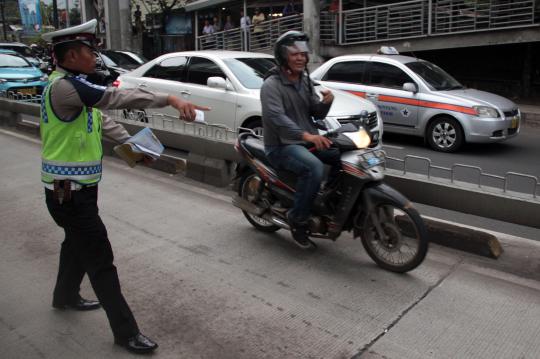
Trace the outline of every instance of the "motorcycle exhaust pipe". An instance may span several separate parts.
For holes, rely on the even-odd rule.
[[[232,200],[232,204],[236,207],[251,214],[258,216],[260,216],[264,213],[265,209],[257,206],[241,197],[239,195],[235,195]]]
[[[241,197],[237,195],[232,198],[232,204],[236,207],[253,215],[258,216],[271,223],[283,229],[290,230],[289,226],[284,220],[277,217],[270,213],[263,214],[265,211],[265,209],[257,206]]]
[[[283,229],[290,230],[290,226],[282,219],[275,216],[271,214],[267,214],[262,217],[262,218],[274,224]]]

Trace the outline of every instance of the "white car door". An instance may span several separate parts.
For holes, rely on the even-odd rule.
[[[136,87],[142,88],[152,92],[159,92],[182,97],[184,89],[182,80],[183,81],[185,77],[185,69],[188,59],[186,56],[177,56],[165,59],[151,67],[142,77],[137,78],[133,81]],[[183,126],[183,122],[178,117],[178,111],[170,106],[164,108],[148,109],[144,110],[151,121],[164,122],[162,123],[156,123],[157,126],[167,128],[180,130]],[[169,116],[161,116],[163,114]]]
[[[182,94],[183,98],[190,101],[195,104],[210,107],[212,110],[205,113],[205,119],[207,123],[224,125],[231,129],[235,130],[238,125],[236,122],[237,104],[238,98],[237,94],[234,90],[217,88],[212,88],[206,85],[209,77],[223,77],[227,82],[227,76],[217,63],[209,59],[202,57],[194,56],[190,58],[187,69],[185,82],[182,84],[183,88]]]

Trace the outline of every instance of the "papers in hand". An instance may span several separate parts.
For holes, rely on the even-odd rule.
[[[206,124],[204,111],[198,110],[197,109],[195,110],[196,116],[194,122],[199,123],[201,123]]]
[[[115,146],[114,150],[118,155],[120,157],[126,161],[130,167],[134,167],[137,162],[142,161],[145,155],[155,159],[159,158],[164,149],[164,147],[153,133],[150,128],[145,128],[130,138],[123,144]]]

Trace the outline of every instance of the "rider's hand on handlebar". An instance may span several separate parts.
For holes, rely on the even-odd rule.
[[[306,142],[309,142],[314,144],[317,150],[321,150],[328,149],[331,145],[332,143],[327,137],[319,135],[315,135],[304,132],[302,136],[302,140]]]
[[[323,96],[322,101],[324,104],[329,104],[333,102],[334,98],[334,97],[331,91],[327,89],[325,89],[320,91],[320,92]]]

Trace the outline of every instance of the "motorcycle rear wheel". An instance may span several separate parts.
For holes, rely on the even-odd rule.
[[[375,203],[373,209],[375,216],[368,214],[365,219],[361,236],[363,245],[369,255],[380,267],[393,272],[404,273],[412,270],[421,264],[427,254],[428,246],[428,240],[427,231],[424,222],[418,212],[413,207],[405,208],[398,203],[391,200],[384,201]],[[378,221],[383,233],[382,239],[375,226],[374,221]]]
[[[258,204],[254,200],[257,193],[259,185],[263,185],[262,181],[256,173],[251,172],[242,176],[239,185],[239,196],[248,201],[256,205]],[[280,229],[280,227],[258,216],[252,214],[245,211],[242,211],[247,220],[257,229],[264,232],[271,233],[275,232]]]

